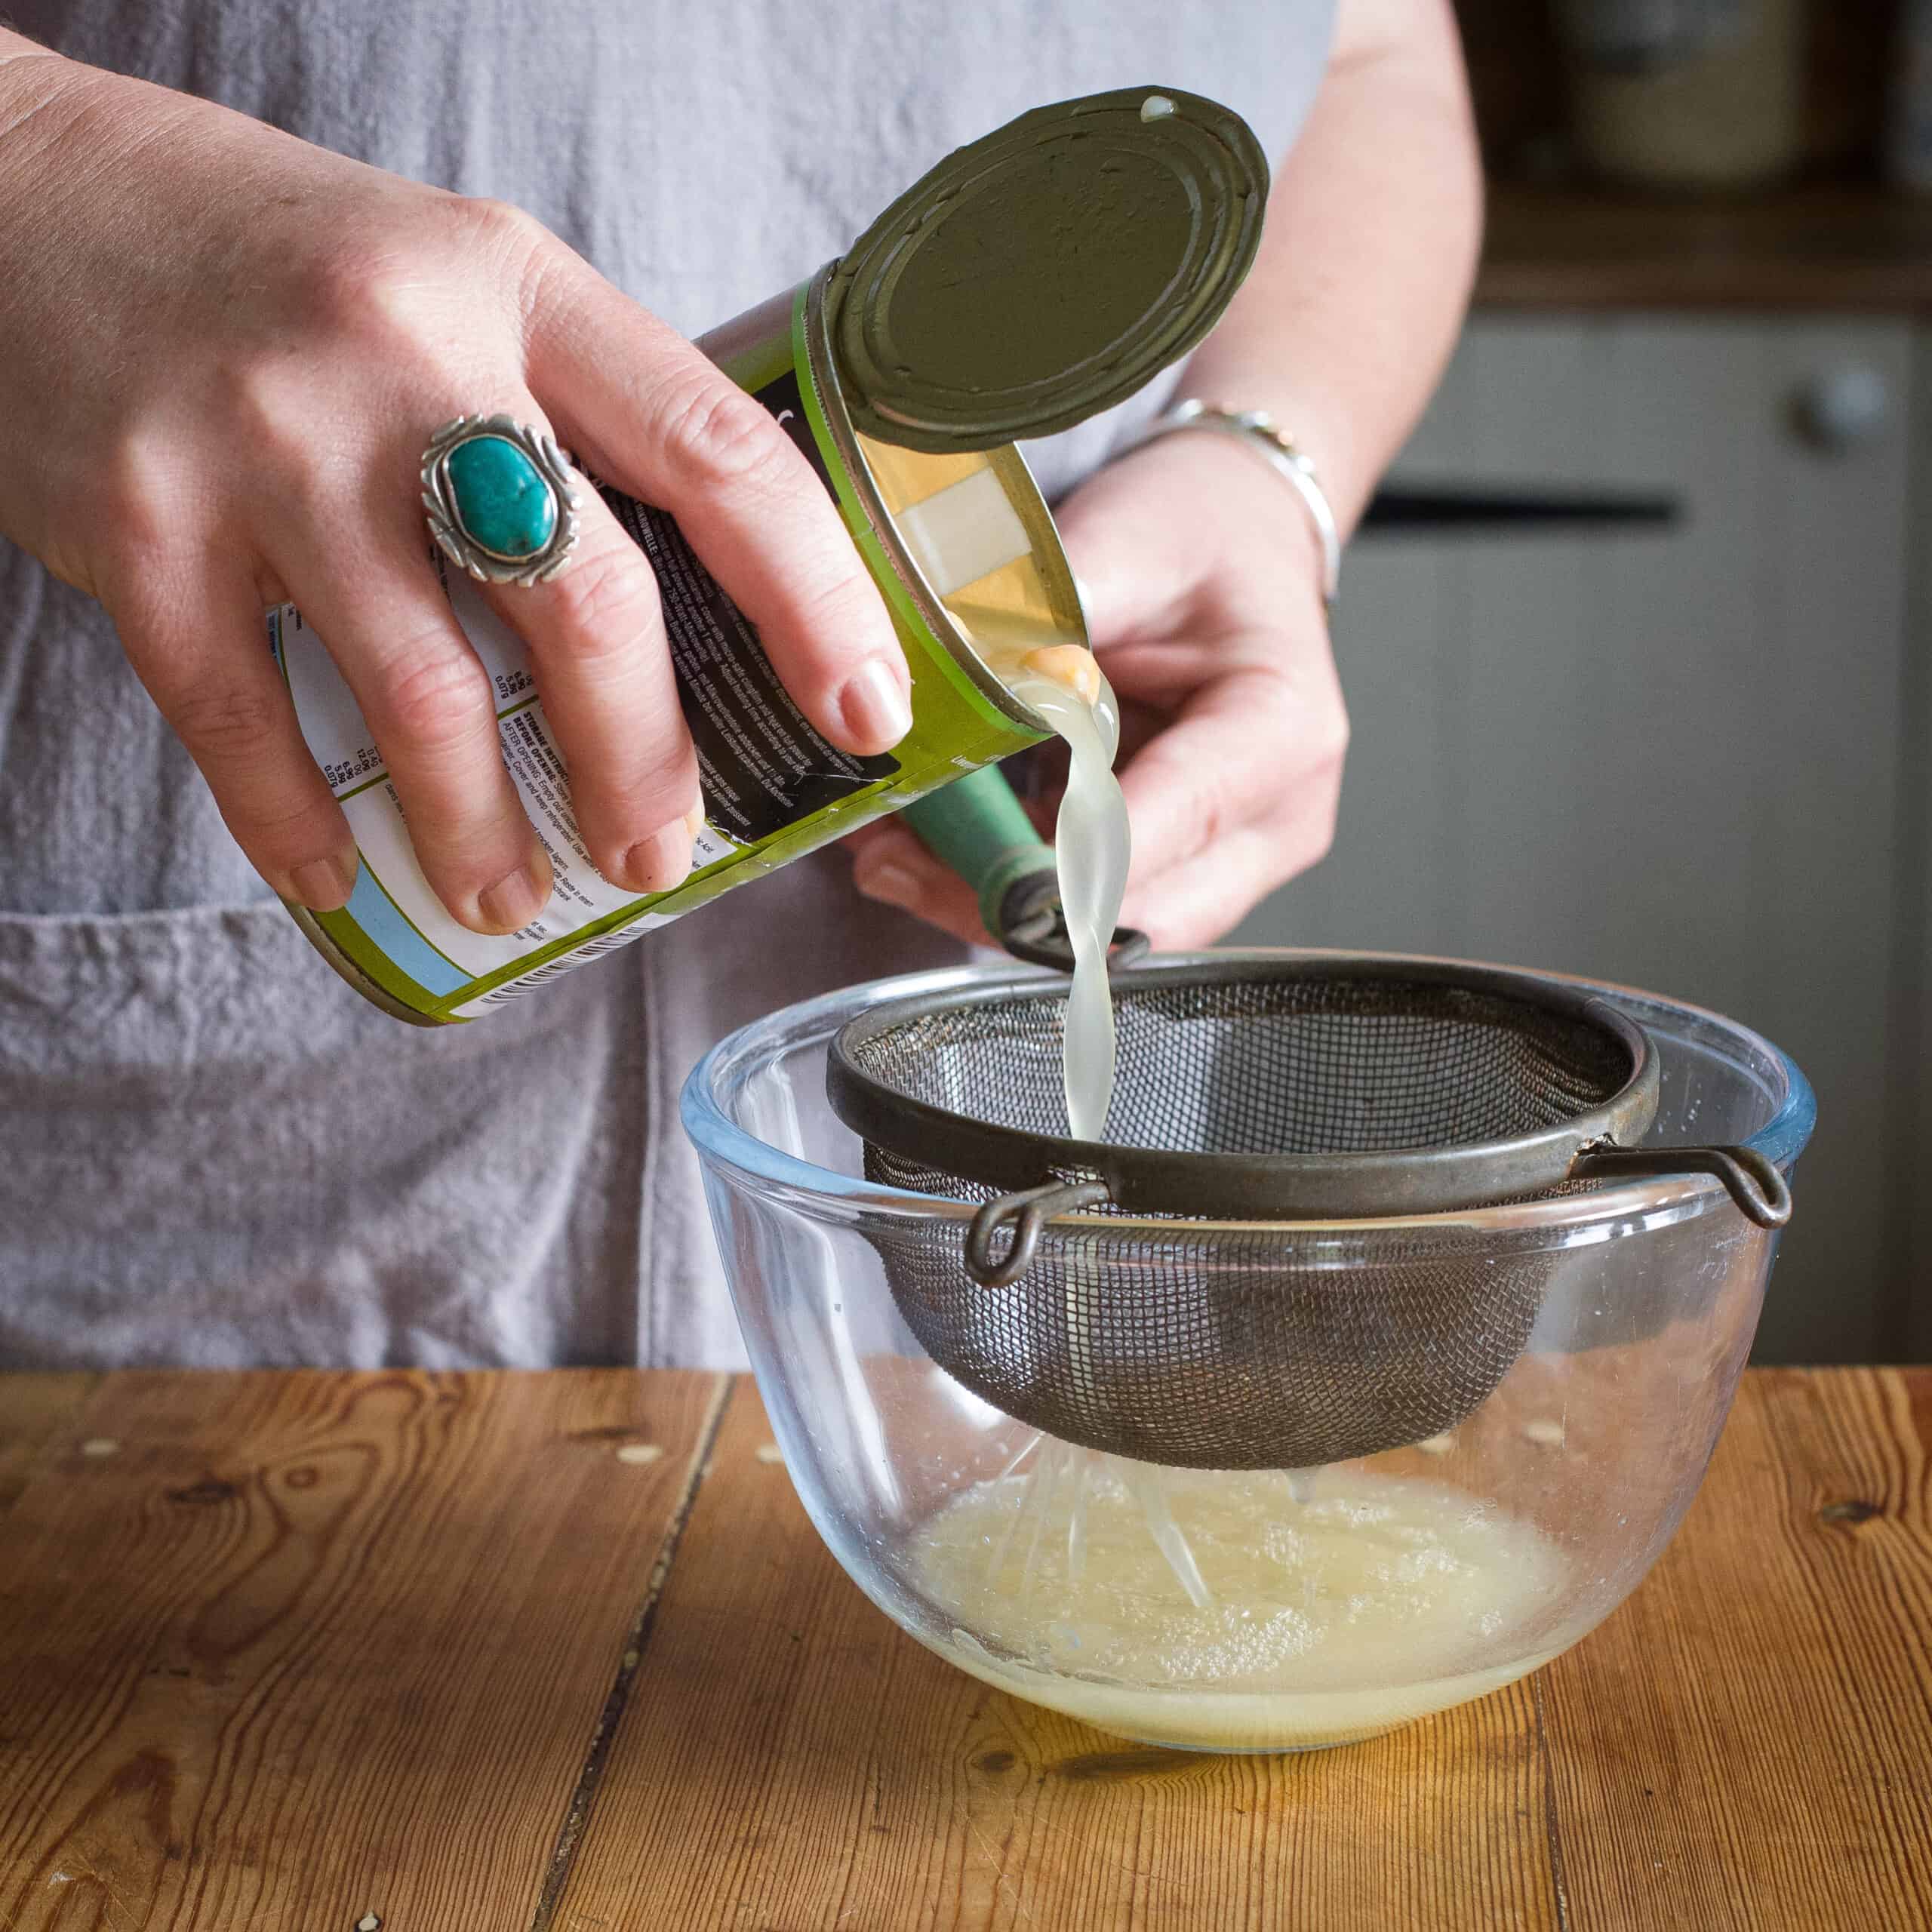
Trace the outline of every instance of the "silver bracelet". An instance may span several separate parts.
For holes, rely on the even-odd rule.
[[[1149,426],[1134,447],[1176,432],[1190,429],[1210,431],[1234,437],[1251,449],[1294,488],[1303,502],[1315,527],[1321,550],[1324,603],[1333,605],[1338,586],[1341,546],[1337,519],[1312,463],[1266,410],[1236,411],[1190,398],[1174,405]]]

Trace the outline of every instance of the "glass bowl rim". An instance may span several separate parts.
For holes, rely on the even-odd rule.
[[[797,1002],[735,1029],[704,1054],[682,1084],[679,1108],[684,1129],[702,1158],[761,1187],[780,1186],[793,1208],[841,1222],[857,1213],[918,1221],[970,1220],[978,1204],[915,1193],[826,1168],[765,1141],[729,1118],[713,1093],[715,1074],[780,1033],[796,1035],[820,1017],[842,1020],[870,1004],[946,990],[961,982],[1028,983],[1057,976],[1040,968],[971,963],[878,978]],[[1318,1243],[1405,1234],[1416,1237],[1559,1234],[1571,1241],[1591,1230],[1632,1233],[1672,1225],[1730,1204],[1724,1184],[1711,1176],[1687,1174],[1635,1180],[1552,1200],[1383,1217],[1258,1223],[1201,1220],[1187,1226],[1217,1231],[1257,1227]],[[1789,1174],[1816,1125],[1816,1098],[1806,1077],[1790,1057],[1758,1032],[1709,1009],[1635,987],[1577,975],[1518,968],[1570,987],[1665,1009],[1724,1032],[1782,1073],[1786,1091],[1776,1113],[1745,1143]],[[1329,949],[1239,946],[1161,955],[1163,964],[1229,956],[1368,957],[1393,963],[1474,964],[1427,955],[1349,952]],[[1045,1226],[1068,1233],[1174,1230],[1174,1223],[1076,1214],[1053,1217]]]

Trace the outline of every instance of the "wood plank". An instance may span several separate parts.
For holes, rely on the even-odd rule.
[[[1555,1927],[1559,1922],[1534,1687],[1525,1684],[1380,1741],[1337,1752],[1268,1758],[1201,1756],[1132,1746],[991,1690],[903,1637],[844,1577],[811,1527],[769,1444],[764,1413],[749,1382],[735,1397],[672,1574],[583,1847],[553,1920],[558,1932],[600,1927],[762,1927],[772,1932],[1090,1927],[1109,1932],[1198,1932],[1198,1928],[1484,1928]]]
[[[1653,195],[1567,185],[1547,187],[1492,183],[1476,300],[1484,306],[1517,309],[1655,308],[1909,312],[1932,309],[1932,201],[1857,183],[1816,183],[1747,195]]]
[[[24,1436],[27,1413],[54,1418],[0,1536],[0,1924],[42,1932],[353,1924],[371,1913],[395,1932],[649,1927],[1094,1928],[1560,1927],[1567,1932],[1828,1932],[1932,1921],[1932,1371],[1754,1373],[1684,1527],[1647,1585],[1599,1631],[1529,1683],[1374,1743],[1295,1759],[1197,1757],[1128,1746],[986,1689],[905,1638],[844,1578],[799,1509],[748,1382],[717,1429],[724,1383],[700,1377],[113,1376],[76,1404],[0,1378],[0,1444]]]
[[[1543,1674],[1564,1884],[1575,1927],[1862,1932],[1932,1924],[1932,1371],[1765,1371],[1749,1376],[1706,1482],[1676,1540],[1647,1584],[1598,1630]]]
[[[4,1513],[25,1487],[36,1462],[56,1438],[71,1432],[72,1424],[100,1377],[85,1372],[21,1374],[0,1376],[0,1513]]]
[[[349,1927],[370,1914],[399,1931],[526,1927],[584,1780],[586,1755],[626,1669],[631,1623],[695,1472],[724,1383],[718,1377],[595,1372],[532,1376],[115,1374],[98,1386],[0,1525],[0,1924],[18,1932],[145,1927]],[[118,1444],[113,1454],[83,1454],[85,1438]]]

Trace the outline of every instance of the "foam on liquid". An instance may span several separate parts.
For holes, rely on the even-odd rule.
[[[953,1662],[989,1684],[1119,1734],[1198,1748],[1277,1749],[1336,1743],[1371,1735],[1494,1690],[1536,1668],[1563,1646],[1546,1615],[1561,1592],[1566,1566],[1555,1546],[1535,1529],[1445,1484],[1337,1467],[1296,1488],[1285,1472],[1159,1472],[1164,1506],[1204,1587],[1201,1601],[1152,1542],[1144,1497],[1126,1477],[1139,1466],[1044,1441],[1032,1472],[999,1478],[964,1491],[919,1527],[907,1552],[914,1584],[933,1601],[952,1607],[960,1625],[937,1646]]]

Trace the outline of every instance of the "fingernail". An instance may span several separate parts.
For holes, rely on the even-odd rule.
[[[855,872],[854,884],[863,896],[895,906],[909,907],[917,903],[923,884],[915,874],[903,866],[886,860],[860,873]]]
[[[881,751],[898,743],[912,728],[913,720],[909,700],[900,672],[886,660],[876,657],[866,661],[844,685],[839,700],[841,716],[849,734],[862,749]]]
[[[704,804],[701,801],[685,815],[683,823],[694,841],[704,829],[706,823]]]
[[[688,875],[692,863],[694,833],[688,820],[680,820],[662,828],[656,833],[632,846],[625,857],[626,880],[641,892],[660,892],[671,891]]]
[[[356,866],[355,860],[332,857],[308,862],[294,869],[290,877],[293,894],[300,904],[315,910],[334,910],[346,904],[353,889]]]
[[[549,897],[549,887],[533,863],[520,866],[478,895],[480,915],[499,932],[510,932],[528,923],[542,909]]]

